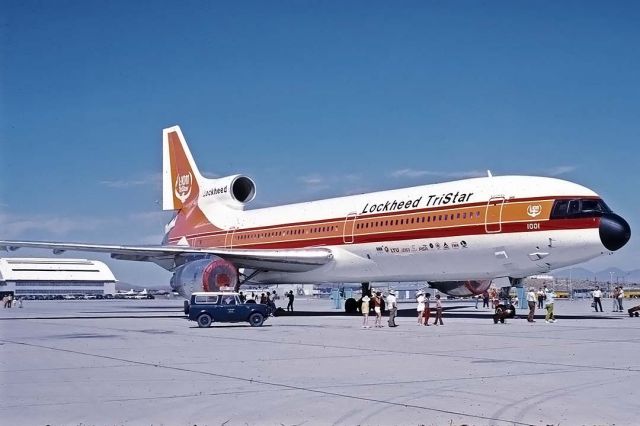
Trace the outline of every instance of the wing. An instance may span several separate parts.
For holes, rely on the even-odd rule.
[[[236,249],[214,248],[198,248],[186,246],[133,246],[98,244],[71,243],[34,241],[0,241],[0,250],[7,251],[14,251],[21,248],[51,249],[54,254],[60,254],[66,251],[77,251],[107,253],[114,259],[153,262],[169,270],[174,267],[176,257],[187,257],[197,255],[214,255],[229,261],[238,267],[269,271],[292,272],[304,272],[320,267],[333,259],[333,255],[330,249],[324,248],[307,248],[282,250],[268,249]]]

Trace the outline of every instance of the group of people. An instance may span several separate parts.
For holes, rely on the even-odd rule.
[[[554,303],[556,295],[553,289],[549,289],[546,285],[537,291],[532,286],[529,290],[526,297],[529,310],[527,321],[531,323],[535,322],[534,318],[536,307],[541,308],[546,307],[545,323],[552,323],[556,322],[554,315]]]
[[[613,312],[623,312],[623,307],[624,291],[622,287],[623,286],[616,286],[612,294],[613,306]]]
[[[277,310],[275,301],[280,298],[275,290],[272,292],[261,293],[259,299],[257,299],[257,293],[252,292],[250,298],[255,301],[258,300],[258,303],[263,304],[270,306],[273,311]],[[295,297],[293,290],[289,291],[290,292],[285,292],[284,296],[288,299],[288,303],[286,309],[288,311],[293,311],[293,305]],[[239,294],[242,303],[246,302],[246,297],[241,291]]]
[[[363,316],[362,328],[372,328],[369,324],[369,318],[372,308],[375,316],[374,327],[382,329],[383,297],[381,292],[376,292],[371,296],[365,293],[362,298],[360,309]],[[419,325],[430,326],[429,322],[431,315],[431,294],[420,291],[416,294],[418,321]],[[388,327],[397,327],[395,320],[396,319],[398,307],[396,295],[394,290],[389,290],[386,300],[386,306],[389,311]],[[439,293],[435,297],[435,317],[433,325],[443,325],[442,314],[442,303]]]
[[[430,326],[429,322],[431,311],[430,303],[431,301],[431,293],[426,293],[418,292],[416,302],[417,300],[417,313],[418,325]],[[443,325],[442,316],[442,304],[440,294],[435,295],[435,319],[433,325]]]
[[[613,312],[623,312],[623,300],[625,296],[622,286],[616,286],[611,294],[613,306]],[[603,293],[599,286],[596,286],[595,290],[592,292],[592,296],[593,300],[591,305],[595,310],[597,312],[603,312],[602,303]]]
[[[478,309],[478,304],[481,299],[483,303],[483,308],[494,309],[500,304],[499,293],[496,288],[491,288],[479,295],[475,296],[475,309]]]
[[[366,293],[362,296],[360,309],[363,316],[362,328],[372,328],[369,324],[369,316],[372,307],[375,315],[374,327],[379,328],[383,328],[382,321],[383,303],[382,292],[375,292],[371,297]],[[397,327],[395,320],[398,308],[396,295],[394,290],[389,290],[388,294],[386,297],[386,306],[389,311],[388,327]]]
[[[23,306],[23,302],[21,297],[18,297],[14,298],[12,294],[8,294],[4,296],[2,301],[3,303],[4,308],[8,308],[17,307],[22,308]]]

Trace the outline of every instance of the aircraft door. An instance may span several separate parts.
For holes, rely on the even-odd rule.
[[[350,212],[346,217],[344,222],[343,231],[343,242],[347,244],[352,244],[354,241],[354,234],[355,224],[357,217],[357,212]]]
[[[229,229],[225,235],[225,247],[232,248],[233,248],[233,240],[237,227],[233,227]]]
[[[505,197],[501,195],[497,196],[492,196],[488,202],[486,207],[485,218],[485,229],[486,233],[497,233],[501,232],[502,218],[502,214],[504,205]]]

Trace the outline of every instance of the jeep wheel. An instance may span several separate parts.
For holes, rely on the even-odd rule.
[[[258,327],[262,326],[264,321],[264,317],[261,313],[255,312],[249,316],[249,322],[252,327]]]
[[[203,313],[198,317],[197,321],[200,328],[206,328],[210,326],[212,322],[212,318],[209,314]]]
[[[189,313],[189,302],[185,300],[184,303],[184,312],[187,316]]]

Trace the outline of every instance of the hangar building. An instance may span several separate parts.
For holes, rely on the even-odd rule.
[[[81,259],[53,258],[0,258],[0,293],[5,294],[11,293],[16,297],[32,295],[68,295],[72,294],[97,295],[114,294],[116,279],[107,265],[100,261]]]

